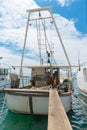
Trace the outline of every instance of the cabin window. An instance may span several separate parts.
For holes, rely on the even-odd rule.
[[[8,69],[0,69],[0,75],[8,75]]]
[[[84,68],[83,70],[83,74],[85,82],[87,82],[87,68]]]

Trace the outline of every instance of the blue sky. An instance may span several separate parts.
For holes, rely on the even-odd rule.
[[[53,13],[58,13],[62,16],[70,20],[70,19],[74,19],[76,21],[75,23],[75,27],[81,32],[85,34],[86,32],[87,34],[87,4],[86,0],[73,0],[75,1],[71,0],[66,0],[65,4],[63,6],[63,2],[59,2],[58,0],[35,0],[39,6],[43,7],[46,6],[52,6],[53,10]]]
[[[69,56],[70,60],[72,64],[77,64],[78,62],[78,53],[80,53],[80,57],[81,63],[87,61],[87,15],[87,1],[85,0],[4,0],[0,0],[0,46],[0,57],[1,55],[3,57],[3,61],[6,61],[11,64],[19,65],[20,63],[22,50],[24,38],[26,23],[27,19],[27,15],[26,10],[29,9],[47,6],[52,6],[52,11],[58,27],[61,35],[63,39],[64,45]],[[36,40],[36,36],[34,36],[35,28],[34,29],[32,26],[31,31],[30,42],[29,40],[30,48],[28,44],[27,46],[26,55],[27,55],[25,60],[26,62],[26,64],[32,63],[37,64],[37,60],[38,60],[37,56],[38,56],[36,43],[35,38]],[[63,55],[61,59],[61,52],[59,47],[57,51],[56,47],[55,49],[56,55],[56,59],[59,60],[59,63],[63,63]],[[57,45],[55,43],[56,35],[55,37],[54,35],[55,39],[53,39],[55,42],[54,44]],[[58,50],[60,54],[57,54]],[[29,53],[29,57],[28,55]]]

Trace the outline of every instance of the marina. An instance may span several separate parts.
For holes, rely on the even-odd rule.
[[[22,0],[18,1],[14,0],[2,0],[0,6],[0,130],[87,130],[87,57],[87,22],[86,18],[87,14],[87,1],[85,0],[47,0]]]
[[[86,123],[81,123],[83,122],[77,123],[82,120],[84,116],[84,121],[86,118],[86,113],[81,114],[81,109],[85,109],[84,110],[85,113],[87,105],[85,101],[85,104],[84,102],[86,98],[86,86],[87,84],[83,82],[83,80],[87,81],[87,69],[86,67],[82,69],[78,72],[76,80],[72,75],[72,67],[75,67],[80,69],[79,66],[75,65],[71,65],[69,58],[62,39],[56,24],[55,20],[51,11],[51,7],[44,7],[42,8],[31,9],[27,10],[28,15],[26,28],[23,48],[22,53],[20,66],[15,66],[15,65],[12,67],[19,70],[19,74],[13,73],[8,73],[8,69],[1,69],[0,71],[1,79],[0,98],[0,126],[1,130],[9,130],[9,128],[13,129],[29,130],[27,129],[34,130],[86,130],[87,126]],[[30,64],[26,65],[25,59],[26,55],[26,49],[27,43],[28,45],[27,39],[29,36],[28,31],[30,34],[29,30],[31,26],[35,26],[36,25],[37,43],[36,41],[38,48],[39,52],[38,54],[39,58],[39,63],[35,65]],[[61,65],[57,64],[55,57],[55,53],[53,49],[52,44],[49,39],[49,34],[47,31],[50,26],[48,28],[46,24],[48,22],[50,21],[50,24],[54,26],[56,32],[58,37],[68,65]],[[9,76],[10,83],[8,87],[2,83],[4,74]],[[27,75],[23,74],[26,72],[30,73]],[[82,74],[84,75],[83,77],[82,79]],[[13,120],[9,119],[12,118]],[[4,83],[6,83],[5,80]]]
[[[11,112],[23,114],[42,115],[48,115],[48,130],[55,129],[55,130],[59,129],[64,130],[72,130],[72,128],[67,117],[66,112],[70,111],[72,106],[72,84],[71,67],[72,67],[70,62],[66,51],[62,40],[51,11],[51,7],[46,7],[42,8],[39,8],[35,9],[27,10],[28,14],[28,18],[26,28],[24,43],[21,61],[21,65],[19,67],[19,71],[20,69],[19,75],[14,74],[10,74],[11,81],[11,85],[8,89],[7,87],[2,90],[5,94],[3,102],[2,101],[1,113],[1,115],[4,110],[4,107],[7,101],[8,108]],[[28,34],[29,23],[30,21],[34,21],[36,22],[37,32],[37,36],[39,52],[40,60],[40,64],[36,66],[30,65],[32,66],[27,66],[24,68],[28,70],[26,71],[30,71],[27,69],[31,69],[31,74],[30,79],[27,79],[30,81],[29,85],[25,85],[24,82],[24,77],[23,73],[24,65],[23,67],[24,61],[24,52],[26,47],[26,43]],[[54,25],[57,35],[59,39],[66,58],[68,65],[66,66],[58,66],[56,63],[51,45],[52,44],[48,41],[49,39],[47,35],[45,21],[49,19],[51,19],[51,23]],[[65,75],[65,76],[61,74],[61,71],[64,67],[68,72],[68,76]],[[20,78],[22,78],[22,86],[20,86]],[[47,12],[49,16],[44,16],[45,12]],[[42,46],[45,46],[44,50],[43,51]],[[34,15],[34,18],[30,17]],[[64,123],[62,126],[62,122]],[[43,54],[44,51],[44,56]],[[43,60],[45,59],[46,61]]]

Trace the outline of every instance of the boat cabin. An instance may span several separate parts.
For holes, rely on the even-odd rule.
[[[46,67],[48,68],[44,67],[35,67],[37,68],[32,68],[31,77],[31,84],[36,87],[46,86],[51,84],[56,86],[59,82],[59,69],[57,68],[50,68]],[[53,82],[54,80],[54,84]]]
[[[42,67],[38,66],[40,67],[32,67],[31,70],[32,68],[31,72],[30,87],[32,89],[39,89],[37,88],[41,89],[45,89],[49,90],[51,88],[57,88],[59,92],[59,93],[64,92],[68,92],[69,89],[71,89],[71,82],[69,77],[62,74],[60,74],[60,68],[58,67],[44,66],[46,67],[42,66],[44,67],[40,66]]]

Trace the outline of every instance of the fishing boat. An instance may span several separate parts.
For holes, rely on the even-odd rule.
[[[78,87],[80,91],[83,96],[87,97],[87,62],[82,64],[81,64],[80,68],[78,72],[77,77]]]
[[[8,105],[8,107],[11,111],[19,113],[30,114],[35,114],[46,115],[48,114],[49,100],[49,95],[50,89],[55,89],[57,90],[62,102],[64,106],[65,111],[67,112],[71,109],[72,101],[72,84],[71,69],[71,65],[67,54],[62,40],[56,24],[55,20],[51,11],[51,7],[43,7],[45,8],[40,8],[27,10],[28,14],[28,18],[26,28],[24,43],[22,57],[20,66],[15,66],[15,68],[19,68],[20,69],[19,74],[19,76],[13,76],[11,79],[12,84],[10,88],[5,88],[4,91],[5,92]],[[29,65],[24,65],[24,59],[25,55],[24,54],[27,42],[27,39],[29,30],[29,26],[31,26],[35,27],[35,23],[36,23],[37,31],[37,39],[38,43],[37,43],[39,50],[40,61],[39,65],[35,65],[37,66],[31,64]],[[62,47],[66,57],[67,61],[69,65],[65,66],[60,66],[56,64],[56,61],[54,57],[54,53],[52,49],[52,43],[48,42],[48,38],[49,39],[46,31],[47,27],[46,26],[46,20],[49,20],[50,22],[55,28],[57,35],[58,36]],[[24,82],[23,69],[26,69],[28,73],[30,69],[31,71],[30,75],[28,76],[31,78],[28,78],[29,84],[25,85]],[[61,69],[63,72],[63,68],[64,69],[68,70],[69,74],[67,75],[61,74]],[[21,78],[22,86],[20,86],[20,76]],[[31,24],[31,22],[33,22],[35,21],[34,25]],[[50,16],[45,16],[47,14]],[[44,60],[45,58],[45,62]]]

